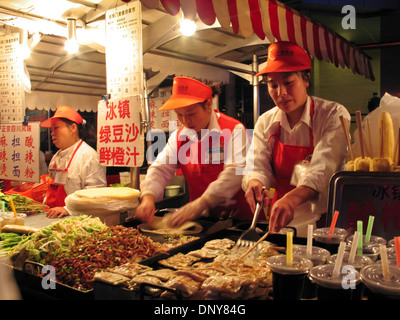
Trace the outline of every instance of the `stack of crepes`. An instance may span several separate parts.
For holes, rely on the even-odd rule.
[[[79,215],[86,214],[94,216],[104,216],[111,214],[120,213],[134,209],[138,206],[139,202],[140,191],[139,190],[127,187],[105,187],[103,188],[96,188],[84,189],[76,191],[72,194],[66,197],[65,202],[67,209],[71,215]]]
[[[366,122],[368,134],[367,133],[368,140],[364,133],[364,129],[362,125],[361,113],[357,110],[356,117],[360,148],[360,156],[355,157],[350,140],[350,134],[345,122],[342,119],[342,124],[347,140],[350,153],[350,160],[346,163],[345,170],[348,171],[363,171],[386,172],[400,172],[399,147],[399,135],[397,135],[397,143],[395,140],[395,135],[393,123],[391,115],[387,111],[383,111],[379,114],[378,125],[378,129],[375,135],[371,133],[369,123],[369,121]],[[375,137],[378,141],[378,150],[373,150],[372,138]]]

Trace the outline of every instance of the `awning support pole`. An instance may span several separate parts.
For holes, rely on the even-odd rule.
[[[258,76],[254,76],[258,71],[258,57],[254,53],[253,57],[252,68],[254,73],[253,76],[253,119],[254,123],[253,127],[254,127],[257,121],[260,114],[259,93],[259,85]]]

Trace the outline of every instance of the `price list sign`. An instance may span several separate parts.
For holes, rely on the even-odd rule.
[[[23,76],[24,72],[23,59],[18,55],[19,41],[19,33],[9,34],[11,35],[0,36],[0,100],[1,122],[20,121],[24,121],[25,100],[25,96],[23,82]]]
[[[106,12],[106,60],[107,82],[107,90],[112,99],[136,95],[143,95],[143,72],[142,49],[142,32],[141,1],[135,1],[125,5],[119,6]]]
[[[151,129],[160,129],[165,132],[172,131],[170,127],[170,121],[174,122],[174,127],[179,128],[182,124],[178,119],[176,114],[174,110],[159,110],[160,107],[170,98],[172,90],[172,86],[168,88],[162,88],[157,91],[158,95],[157,96],[151,95],[149,101],[150,117],[150,121]]]
[[[144,134],[141,133],[140,114],[142,100],[141,96],[134,96],[125,98],[109,100],[108,102],[104,100],[99,101],[98,108],[98,118],[97,147],[99,160],[102,165],[109,166],[139,167],[143,164],[144,156]]]
[[[16,124],[1,124],[0,131],[0,178],[8,180],[28,181],[33,182],[39,182],[40,176],[39,170],[40,130],[39,123],[28,123],[28,125]]]

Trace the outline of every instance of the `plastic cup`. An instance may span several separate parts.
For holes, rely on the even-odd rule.
[[[15,224],[16,220],[16,218],[13,212],[6,212],[4,215],[4,219],[3,224],[6,225]]]
[[[19,213],[15,219],[15,224],[18,225],[25,225],[25,222],[27,215],[23,213]]]
[[[304,257],[312,261],[314,266],[321,265],[325,263],[330,255],[330,252],[327,250],[319,247],[313,246],[311,248],[311,255],[307,255],[307,245],[293,245],[293,255],[295,256]],[[317,296],[316,286],[312,283],[308,277],[305,278],[302,299],[311,299]]]
[[[357,255],[356,253],[354,260],[354,261],[351,265],[358,271],[359,271],[364,267],[368,265],[373,264],[374,262],[371,258],[365,255]],[[349,265],[349,262],[348,264],[350,254],[347,252],[345,252],[343,258],[342,266]],[[327,263],[330,264],[334,265],[336,261],[337,257],[337,254],[333,254],[335,255],[331,255],[327,260]]]
[[[267,264],[271,270],[273,275],[273,294],[274,300],[300,300],[302,297],[304,282],[307,274],[313,265],[312,261],[309,259],[293,256],[292,263],[291,265],[287,265],[286,255],[275,255],[267,258]]]
[[[4,225],[4,220],[3,216],[0,216],[0,230]]]
[[[361,281],[360,273],[352,267],[350,268],[346,268],[346,273],[341,273],[345,271],[342,267],[340,275],[333,278],[332,274],[335,266],[332,264],[327,264],[323,265],[317,266],[311,269],[308,276],[312,282],[316,284],[317,290],[317,300],[360,300],[361,298],[358,288]]]
[[[382,244],[386,245],[388,243],[387,242],[384,238],[376,236],[371,236],[370,241],[369,243],[365,243],[365,236],[363,236],[363,255],[370,257],[373,261],[377,261],[379,254],[379,246]],[[346,240],[347,246],[351,246],[353,238],[353,234],[352,236],[349,236]]]
[[[380,263],[376,263],[365,267],[361,270],[361,278],[367,289],[366,294],[369,300],[383,300],[381,299],[390,300],[400,300],[400,269],[393,265],[389,264],[389,268],[390,280],[385,280],[383,276],[382,266]]]
[[[319,228],[315,230],[313,235],[314,237],[316,247],[317,246],[323,248],[327,250],[332,254],[333,254],[337,253],[339,246],[340,242],[345,241],[346,237],[348,236],[348,232],[344,229],[340,228],[334,228],[334,230],[333,235],[329,233],[330,228],[326,227],[324,228]]]

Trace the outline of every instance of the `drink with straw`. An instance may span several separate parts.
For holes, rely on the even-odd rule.
[[[327,250],[319,247],[313,246],[313,224],[308,225],[307,241],[307,245],[293,245],[293,255],[295,256],[304,257],[311,260],[313,262],[313,266],[316,266],[324,264],[329,256],[330,256],[330,252]],[[303,290],[303,294],[302,299],[311,299],[316,297],[317,293],[315,284],[312,283],[308,277],[306,276]]]
[[[388,261],[387,254],[387,249],[385,245],[380,246],[381,263],[377,263],[364,267],[361,271],[361,278],[363,282],[367,288],[367,296],[369,300],[393,299],[398,300],[400,299],[400,269],[396,266],[390,265]]]
[[[273,296],[275,300],[301,300],[306,275],[313,265],[311,260],[293,255],[292,238],[292,232],[287,232],[287,250],[286,255],[277,255],[269,257],[266,261],[272,272],[273,276]]]
[[[342,265],[345,247],[345,243],[341,242],[338,252],[338,257],[335,264],[326,264],[314,267],[309,271],[309,277],[312,282],[316,284],[317,290],[317,296],[318,300],[360,300],[360,295],[355,293],[358,286],[361,282],[360,274],[353,267],[347,268],[342,268]]]

